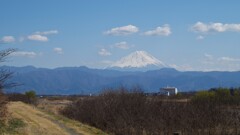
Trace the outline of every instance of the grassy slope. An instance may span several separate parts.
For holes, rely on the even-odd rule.
[[[20,102],[12,102],[8,104],[9,111],[13,117],[22,119],[26,125],[25,127],[18,130],[18,134],[25,135],[43,135],[41,134],[48,135],[97,135],[101,134],[99,135],[107,134],[97,129],[83,124],[76,121],[71,120],[59,115],[55,115],[53,114],[47,113],[24,103]]]

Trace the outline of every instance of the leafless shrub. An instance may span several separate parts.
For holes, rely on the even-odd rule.
[[[220,133],[229,134],[239,134],[240,132],[238,128],[240,123],[240,111],[239,107],[234,108],[231,106],[226,106],[223,102],[219,102],[219,98],[213,99],[203,99],[191,100],[187,102],[180,102],[171,97],[169,99],[156,96],[147,96],[140,91],[129,91],[124,88],[106,91],[98,96],[85,98],[79,100],[71,104],[62,111],[62,114],[68,117],[91,125],[117,135],[138,135],[149,134],[151,135],[172,134],[176,132],[183,134],[222,134]]]
[[[9,93],[11,94],[7,94],[8,100],[9,101],[21,101],[25,103],[28,103],[28,97],[26,95],[19,93]]]
[[[0,93],[0,125],[5,123],[6,118],[7,114],[7,110],[6,107],[7,101],[5,96],[4,95]]]

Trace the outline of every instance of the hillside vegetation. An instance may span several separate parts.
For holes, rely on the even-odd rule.
[[[157,96],[147,96],[142,92],[137,89],[134,89],[129,91],[121,87],[120,89],[107,91],[98,96],[79,99],[66,107],[61,113],[68,117],[80,121],[117,135],[162,135],[171,134],[175,132],[178,132],[182,134],[190,134],[188,135],[199,134],[240,134],[240,93],[240,89],[216,89],[209,91],[200,92],[193,96],[187,100],[183,100],[185,95],[179,95],[171,97]]]

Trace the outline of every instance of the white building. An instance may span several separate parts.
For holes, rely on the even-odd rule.
[[[167,96],[173,95],[177,95],[178,91],[177,88],[173,87],[164,87],[160,89],[161,91],[166,92]]]

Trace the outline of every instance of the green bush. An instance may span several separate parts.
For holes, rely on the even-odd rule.
[[[193,95],[192,101],[196,102],[200,102],[211,101],[215,100],[216,96],[215,92],[209,91],[211,92],[207,91],[200,91],[196,93],[194,97]]]
[[[217,103],[223,105],[231,104],[232,105],[239,105],[240,103],[240,90],[238,89],[219,88],[215,89],[212,89],[208,91],[200,91],[198,92],[192,97],[192,101],[195,102],[209,102],[209,101]]]
[[[31,104],[36,104],[37,99],[36,96],[36,92],[33,90],[29,90],[31,91],[26,91],[25,94],[27,97],[28,103]]]

